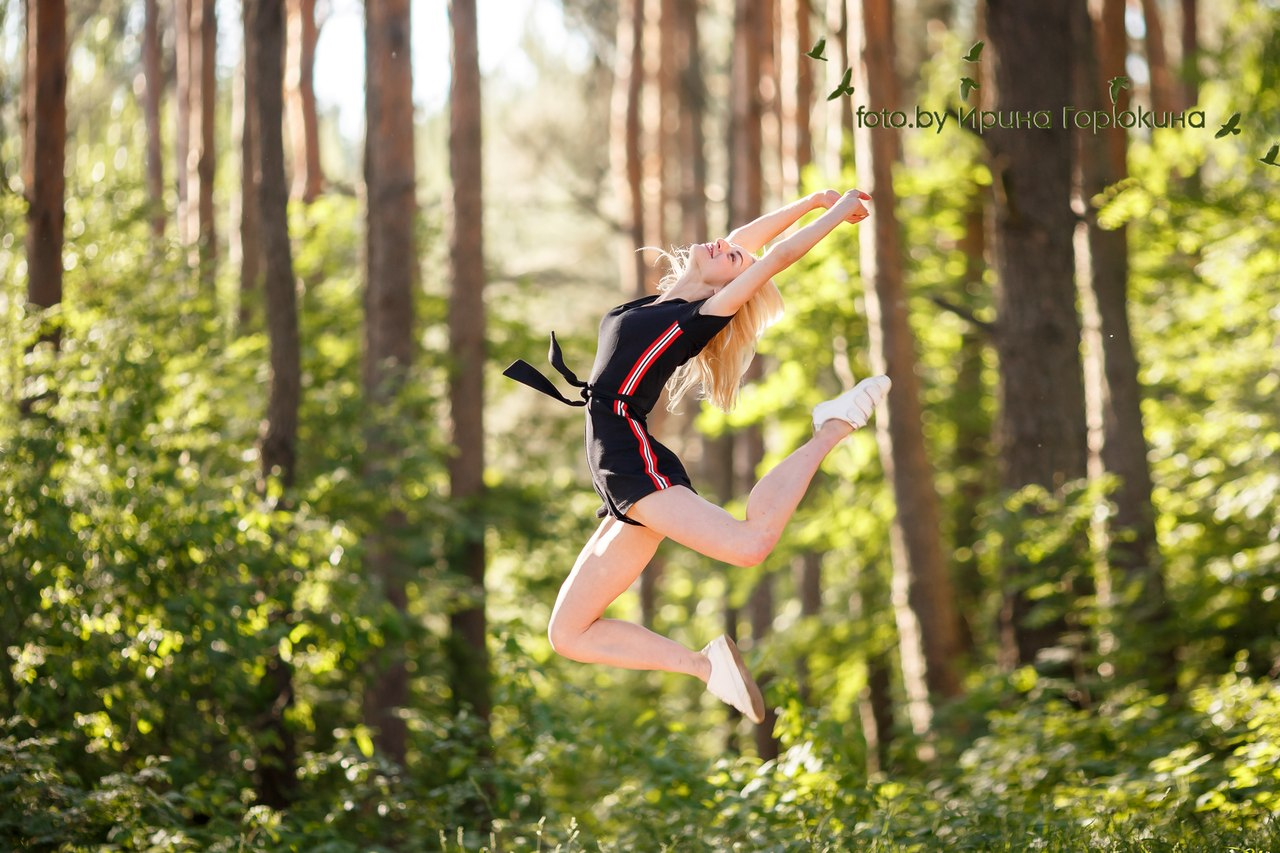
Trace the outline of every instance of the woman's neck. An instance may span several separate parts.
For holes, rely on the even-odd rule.
[[[682,276],[660,297],[660,301],[668,299],[680,299],[691,302],[706,298],[714,294],[714,289],[697,278],[690,276]]]

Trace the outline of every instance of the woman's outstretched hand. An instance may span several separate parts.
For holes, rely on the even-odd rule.
[[[867,218],[870,213],[862,202],[871,200],[871,195],[856,189],[852,189],[843,194],[833,207],[845,213],[845,221],[856,224]]]
[[[840,206],[842,212],[846,212],[845,221],[856,224],[869,216],[869,212],[862,202],[871,200],[871,195],[856,189],[850,190],[843,194],[831,189],[814,193],[812,197],[816,207],[829,210],[835,207]]]

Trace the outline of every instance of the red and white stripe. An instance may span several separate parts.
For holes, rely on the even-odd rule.
[[[683,332],[677,321],[671,325],[639,358],[627,376],[619,390],[619,394],[628,395],[633,393],[648,370]],[[657,458],[644,428],[637,420],[629,415],[625,405],[620,399],[614,402],[615,414],[625,417],[638,441],[646,472],[659,489],[667,489],[673,484],[657,470]]]

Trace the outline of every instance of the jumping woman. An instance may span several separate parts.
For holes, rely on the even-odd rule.
[[[751,491],[743,521],[697,495],[679,458],[650,435],[645,420],[668,383],[672,407],[697,383],[712,403],[727,411],[735,404],[740,380],[764,329],[781,315],[782,301],[772,278],[799,260],[842,222],[858,223],[869,215],[861,191],[828,191],[812,194],[733,231],[726,239],[694,245],[666,257],[672,267],[656,294],[611,309],[601,321],[596,359],[589,380],[582,383],[565,364],[553,333],[550,360],[565,379],[580,389],[582,402],[564,397],[549,380],[524,361],[514,362],[506,375],[571,405],[585,406],[587,458],[594,485],[604,504],[596,514],[603,519],[561,588],[550,620],[549,637],[555,652],[581,662],[691,674],[705,682],[710,692],[758,724],[765,717],[763,697],[729,636],[719,636],[699,652],[633,623],[603,618],[606,608],[634,583],[666,537],[709,557],[740,567],[757,565],[771,552],[824,458],[851,432],[865,425],[891,384],[885,375],[866,379],[837,398],[819,404],[813,411],[814,436],[769,472]],[[757,258],[754,254],[811,210],[826,209],[825,213]]]

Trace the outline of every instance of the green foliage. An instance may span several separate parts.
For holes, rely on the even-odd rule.
[[[604,173],[600,121],[586,134],[527,89],[489,138],[521,152],[500,162],[499,255],[490,296],[489,498],[460,508],[447,495],[447,351],[441,210],[429,200],[419,231],[425,271],[416,324],[423,344],[401,396],[378,424],[401,448],[393,481],[378,480],[366,464],[367,411],[362,398],[362,213],[357,199],[335,195],[292,211],[304,371],[297,485],[288,493],[258,494],[256,442],[265,401],[266,345],[260,318],[231,323],[234,270],[225,269],[218,294],[200,292],[180,247],[149,237],[137,104],[112,83],[123,16],[87,14],[71,108],[77,129],[68,160],[66,303],[43,315],[24,305],[23,214],[12,134],[0,138],[0,382],[0,581],[0,848],[30,850],[983,850],[1280,850],[1280,694],[1273,671],[1280,657],[1279,411],[1275,335],[1280,276],[1274,168],[1255,160],[1276,133],[1275,9],[1247,1],[1226,24],[1201,100],[1212,116],[1243,113],[1238,140],[1175,128],[1136,141],[1130,179],[1098,198],[1104,224],[1128,227],[1132,264],[1131,317],[1137,338],[1164,567],[1181,641],[1181,694],[1156,696],[1113,675],[1103,648],[1083,647],[1079,694],[1030,667],[1003,674],[994,665],[1003,554],[1020,557],[1039,619],[1068,618],[1085,635],[1117,618],[1072,591],[1091,577],[1085,560],[1057,568],[1106,508],[1108,482],[999,495],[991,486],[995,364],[981,332],[934,298],[993,320],[990,279],[966,277],[963,216],[989,183],[977,140],[957,133],[908,135],[897,187],[927,439],[973,648],[966,696],[938,710],[929,765],[901,719],[888,766],[872,774],[858,708],[873,663],[896,655],[897,631],[890,606],[889,524],[894,510],[869,430],[830,457],[777,553],[758,570],[728,572],[680,549],[667,549],[658,628],[693,647],[721,627],[721,603],[741,606],[760,577],[772,576],[781,602],[771,636],[743,644],[753,669],[778,673],[766,686],[783,754],[769,763],[727,745],[723,712],[690,679],[589,668],[556,658],[542,633],[558,587],[594,524],[595,499],[582,475],[580,418],[497,379],[511,358],[539,356],[553,327],[576,368],[588,365],[595,317],[611,301],[607,225],[576,210]],[[789,312],[760,348],[768,368],[733,415],[697,414],[703,433],[761,426],[772,463],[807,437],[809,408],[869,371],[856,231],[846,228],[780,279]],[[446,534],[457,529],[486,537],[495,706],[489,756],[479,721],[454,712],[444,671],[449,615],[473,599],[445,570]],[[378,753],[360,707],[371,665],[394,647],[411,660],[410,757],[401,768]],[[284,720],[299,755],[293,805],[280,811],[261,804],[261,768],[281,735],[262,721],[277,696],[266,673],[275,660],[289,665],[295,694]],[[406,615],[388,606],[367,578],[362,542],[391,508],[407,520],[398,546],[413,569]],[[939,108],[954,96],[954,64],[967,42],[947,33],[923,75],[922,106]],[[792,601],[791,560],[810,550],[823,556],[824,609],[803,617]],[[582,166],[546,197],[527,176],[564,147],[557,169]],[[550,89],[582,82],[555,56]],[[40,342],[42,323],[57,320],[62,346]],[[809,175],[814,183],[852,184],[856,177]],[[478,801],[494,820],[481,830]]]

